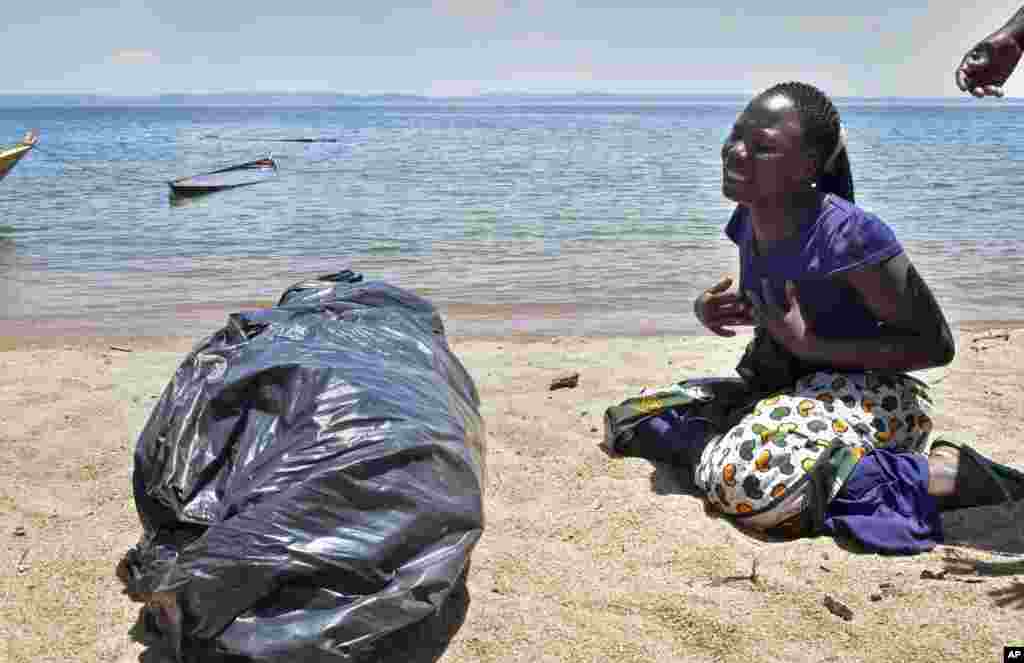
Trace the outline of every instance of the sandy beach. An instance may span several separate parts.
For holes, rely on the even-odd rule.
[[[1024,551],[1020,529],[1024,508],[987,507],[945,516],[947,543],[931,553],[909,557],[880,557],[827,537],[772,544],[747,536],[724,521],[708,517],[672,470],[638,459],[610,459],[600,449],[603,409],[642,390],[687,377],[731,374],[746,337],[463,338],[455,321],[450,343],[476,380],[488,433],[487,527],[468,574],[469,610],[441,660],[451,663],[546,661],[787,661],[998,661],[1006,644],[1024,644],[1024,564],[1014,562]],[[140,533],[130,489],[131,456],[136,436],[176,365],[197,338],[36,336],[0,336],[0,524],[0,661],[158,662],[162,657],[131,636],[140,607],[123,596],[113,569]],[[958,357],[951,366],[919,374],[934,387],[936,434],[972,444],[1001,462],[1019,463],[1020,440],[1011,432],[1024,417],[1024,328],[992,322],[958,329]],[[581,375],[577,389],[548,390],[550,380],[575,371]],[[825,607],[826,596],[846,606],[853,616],[846,621]]]

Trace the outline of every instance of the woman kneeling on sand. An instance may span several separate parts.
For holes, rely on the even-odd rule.
[[[939,510],[1024,498],[1024,475],[983,458],[969,448],[938,440],[930,448],[927,386],[902,372],[948,364],[954,358],[954,342],[942,311],[890,228],[879,219],[854,205],[853,182],[839,115],[828,97],[812,85],[792,82],[777,85],[754,98],[740,115],[722,149],[724,195],[738,204],[724,231],[739,248],[740,282],[736,291],[728,278],[699,295],[694,306],[698,319],[715,334],[733,336],[733,326],[756,325],[755,335],[737,369],[743,377],[743,405],[724,417],[706,417],[695,408],[665,411],[641,424],[629,436],[636,448],[613,448],[627,455],[646,455],[640,449],[661,445],[660,451],[646,456],[664,458],[665,445],[673,447],[673,459],[692,468],[694,480],[712,508],[746,528],[782,535],[842,534],[880,551],[913,552],[932,548],[942,538]]]

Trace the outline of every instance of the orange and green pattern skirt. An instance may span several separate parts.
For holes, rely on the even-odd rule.
[[[793,388],[762,399],[749,414],[717,440],[705,448],[695,472],[696,483],[703,490],[712,509],[733,518],[738,525],[765,531],[796,519],[807,505],[808,477],[827,451],[838,449],[847,460],[835,464],[829,476],[827,500],[834,498],[860,458],[879,446],[924,453],[933,424],[927,413],[930,404],[925,383],[903,374],[818,372],[801,378]]]

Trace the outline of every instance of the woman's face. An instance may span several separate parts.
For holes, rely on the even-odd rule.
[[[760,204],[784,205],[791,195],[809,192],[809,183],[815,174],[815,157],[804,145],[799,116],[793,101],[782,93],[755,98],[738,118],[722,149],[723,171],[723,195],[736,202],[752,206]]]

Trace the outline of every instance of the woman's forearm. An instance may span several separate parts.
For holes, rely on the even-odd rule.
[[[955,354],[953,345],[940,340],[930,342],[922,337],[910,334],[893,333],[872,339],[825,339],[814,337],[795,344],[789,350],[803,360],[812,363],[830,365],[840,369],[906,371],[918,370],[945,365],[951,362]]]

